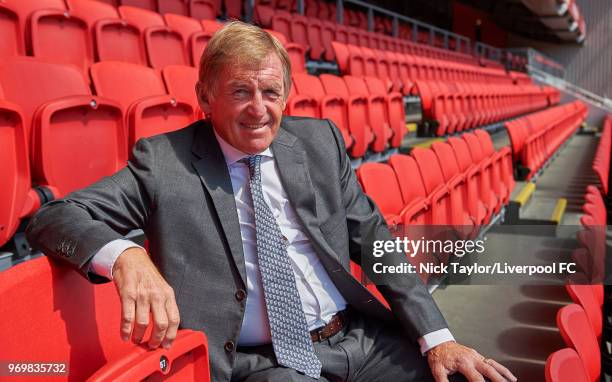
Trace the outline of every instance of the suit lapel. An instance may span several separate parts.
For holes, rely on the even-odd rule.
[[[316,224],[317,220],[316,202],[315,195],[309,174],[304,150],[297,138],[282,127],[271,146],[275,159],[281,182],[290,202],[295,209],[297,214],[305,227],[310,231],[313,224]]]
[[[239,223],[230,176],[223,154],[214,135],[212,127],[208,122],[204,126],[198,127],[192,150],[199,159],[194,160],[193,165],[204,185],[210,194],[237,269],[245,286],[247,278]]]

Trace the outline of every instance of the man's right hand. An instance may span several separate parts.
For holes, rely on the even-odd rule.
[[[152,350],[162,345],[166,350],[170,347],[177,334],[180,319],[178,307],[175,298],[174,291],[161,275],[145,251],[140,248],[129,248],[120,254],[113,267],[113,279],[120,297],[122,309],[121,330],[121,338],[125,341],[129,340],[131,335],[132,341],[137,344],[141,343],[151,315],[153,322],[152,332],[148,345]]]

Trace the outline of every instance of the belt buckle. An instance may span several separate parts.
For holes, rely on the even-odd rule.
[[[326,326],[323,326],[323,327],[315,329],[314,333],[316,337],[316,339],[315,337],[316,342],[322,342],[324,340],[321,336],[322,331],[323,331]]]

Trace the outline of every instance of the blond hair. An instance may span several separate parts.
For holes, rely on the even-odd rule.
[[[291,85],[291,64],[287,53],[282,44],[273,36],[257,26],[238,21],[232,21],[215,33],[207,45],[200,59],[199,68],[199,80],[206,95],[211,96],[216,94],[217,79],[222,70],[229,65],[234,66],[242,66],[257,67],[271,54],[276,54],[280,60],[283,68],[284,99],[286,100],[289,94]]]

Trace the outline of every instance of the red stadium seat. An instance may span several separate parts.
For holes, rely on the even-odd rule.
[[[168,94],[176,97],[181,100],[186,100],[193,106],[194,110],[198,110],[198,102],[195,90],[195,85],[198,80],[198,72],[196,68],[188,66],[179,66],[171,65],[165,67],[162,71],[162,75]]]
[[[602,334],[603,318],[601,307],[595,289],[604,287],[601,285],[579,285],[567,284],[566,288],[570,296],[575,303],[581,305],[587,316],[597,338],[600,339]]]
[[[417,147],[412,149],[410,154],[415,160],[420,170],[422,180],[428,196],[431,200],[432,208],[434,212],[432,223],[436,225],[451,225],[455,216],[459,219],[463,216],[463,211],[456,208],[461,206],[451,206],[450,190],[445,181],[437,158],[434,152],[430,149],[419,148]],[[462,222],[458,221],[456,225],[461,227]]]
[[[366,100],[366,120],[374,135],[374,139],[369,146],[375,152],[382,152],[388,148],[391,142],[394,132],[389,123],[388,111],[385,94],[371,93],[368,89],[363,79],[359,77],[349,76],[344,76],[343,79],[351,97],[365,96]]]
[[[138,139],[179,129],[193,122],[195,114],[194,108],[187,100],[177,99],[170,95],[166,95],[166,90],[163,82],[158,73],[153,69],[132,64],[119,62],[103,62],[94,64],[91,68],[91,75],[96,94],[116,100],[122,107],[126,116],[126,120],[128,127],[128,144],[130,148]]]
[[[189,14],[189,6],[190,0],[157,0],[157,4],[158,12],[163,15],[170,13],[172,14],[188,16]]]
[[[434,212],[432,211],[431,198],[427,197],[427,192],[423,183],[419,168],[414,158],[408,155],[398,154],[394,154],[389,158],[388,163],[393,169],[401,191],[403,201],[405,205],[402,220],[404,224],[416,225],[433,224],[433,218]]]
[[[548,357],[545,368],[545,374],[546,382],[590,382],[590,380],[583,363],[578,354],[574,349],[569,348],[565,348],[555,352]]]
[[[157,0],[120,0],[120,5],[123,6],[128,6],[141,8],[152,11],[157,12]]]
[[[464,174],[467,185],[467,194],[464,198],[470,215],[478,225],[487,224],[490,220],[492,212],[483,201],[481,187],[480,189],[481,168],[473,162],[469,149],[465,141],[457,137],[452,137],[448,139],[448,144],[452,147],[460,170]]]
[[[320,110],[317,100],[311,96],[296,93],[295,86],[291,86],[288,98],[285,113],[292,116],[301,116],[306,117],[319,118]],[[350,138],[348,135],[344,139],[346,144],[347,139],[350,143]],[[346,134],[344,131],[343,136]]]
[[[232,19],[241,19],[242,17],[242,6],[243,2],[239,0],[224,0],[225,7],[226,13],[226,17]]]
[[[193,18],[200,20],[213,20],[220,14],[221,6],[221,0],[190,0],[189,7],[189,15]]]
[[[319,116],[322,118],[328,118],[338,127],[342,134],[346,146],[350,154],[355,157],[364,156],[367,146],[360,140],[361,136],[355,136],[359,131],[353,132],[350,127],[347,112],[347,100],[337,93],[331,94],[327,93],[318,77],[302,73],[293,73],[292,78],[297,94],[311,97],[316,100],[319,106]]]
[[[168,65],[189,65],[191,61],[185,49],[186,43],[184,42],[182,34],[170,27],[166,26],[163,17],[157,13],[143,9],[134,7],[120,6],[119,11],[121,17],[129,23],[134,25],[138,28],[143,40],[147,58],[147,62],[150,67],[160,69]]]
[[[567,345],[576,350],[581,359],[589,377],[589,381],[594,382],[599,381],[601,372],[600,355],[599,347],[595,334],[587,316],[583,308],[576,304],[570,304],[560,309],[557,315],[557,325],[564,340]]]
[[[385,100],[387,111],[388,121],[393,131],[393,136],[391,142],[391,147],[400,147],[404,137],[407,132],[406,127],[406,119],[403,98],[400,93],[393,92],[387,93],[383,83],[380,79],[372,77],[364,77],[365,82],[371,94],[379,95],[383,95]]]
[[[20,224],[20,219],[29,215],[41,205],[41,199],[31,187],[29,152],[27,141],[26,130],[23,117],[19,107],[1,99],[0,93],[0,147],[4,148],[0,152],[0,177],[3,181],[4,186],[0,190],[0,247],[10,240]]]
[[[354,144],[351,151],[352,155],[357,157],[364,156],[368,148],[373,141],[374,137],[374,133],[368,122],[368,100],[367,95],[351,93],[348,88],[345,81],[340,77],[328,74],[324,74],[319,77],[327,95],[341,97],[346,107],[348,130],[354,139]],[[381,146],[377,147],[378,151],[384,150],[384,141]]]
[[[22,57],[9,60],[0,66],[0,81],[6,99],[21,106],[24,112],[25,126],[32,126],[29,130],[33,176],[37,184],[57,188],[57,196],[62,196],[78,188],[84,187],[104,176],[108,176],[123,167],[127,159],[127,140],[124,133],[123,115],[118,104],[103,98],[92,96],[86,79],[76,67],[44,62],[31,58]],[[89,141],[89,145],[83,145],[82,141]]]
[[[335,28],[336,28],[334,23],[327,21],[322,21],[321,39],[324,50],[324,59],[327,61],[334,61],[335,57],[334,51],[332,45],[332,41],[334,41],[336,32]]]
[[[493,213],[498,213],[502,205],[501,198],[497,195],[492,187],[494,173],[493,168],[492,158],[488,157],[483,151],[479,140],[473,133],[468,133],[461,136],[468,145],[473,162],[479,166],[481,174],[480,179],[480,192],[481,198],[485,203],[489,209],[493,210]]]
[[[29,19],[32,13],[38,10],[43,9],[65,10],[66,8],[63,0],[5,0],[0,3],[0,59],[18,55],[25,55],[31,48],[29,40],[30,36]]]
[[[324,58],[325,46],[323,40],[323,24],[319,20],[315,19],[307,19],[307,34],[308,42],[310,46],[310,55],[311,59],[316,60],[320,60]]]
[[[380,163],[365,163],[358,168],[356,174],[364,192],[373,199],[383,215],[388,225],[393,227],[403,223],[403,211],[405,204],[393,168],[386,164]]]
[[[207,343],[205,333],[188,330],[180,330],[171,348],[167,350],[160,348],[152,352],[144,345],[136,345],[121,340],[119,336],[121,305],[113,283],[92,284],[73,270],[53,262],[45,256],[19,264],[0,273],[0,297],[2,301],[0,314],[12,318],[0,327],[0,337],[4,339],[0,354],[1,359],[21,359],[28,357],[66,363],[66,374],[53,377],[53,381],[70,381],[74,380],[95,382],[156,380],[209,382],[210,378]],[[160,369],[160,361],[166,357],[167,370]]]

